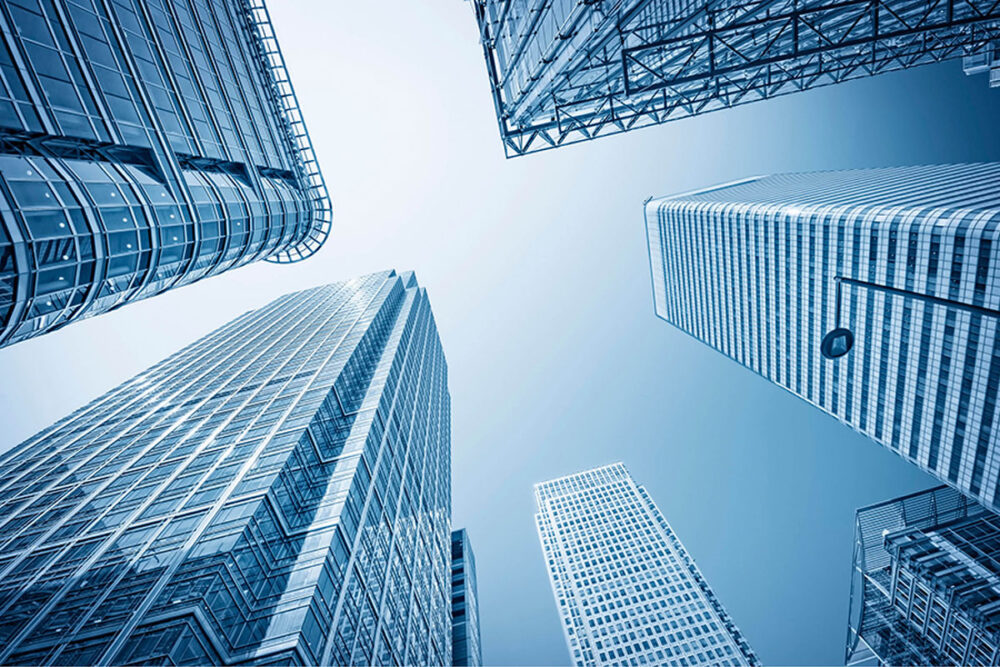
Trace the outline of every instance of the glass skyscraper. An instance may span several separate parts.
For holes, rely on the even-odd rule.
[[[506,155],[512,157],[856,78],[972,54],[1000,38],[1000,6],[990,0],[942,3],[934,0],[815,0],[806,4],[793,0],[534,0],[473,0],[492,96]]]
[[[997,399],[1000,388],[1000,164],[968,164],[766,176],[651,201],[645,206],[656,315],[812,404],[994,510],[1000,511],[1000,418]]]
[[[262,0],[11,0],[0,5],[0,347],[36,336],[77,320],[258,260],[290,263],[315,252],[330,232],[330,202]]]
[[[758,659],[646,491],[635,483],[621,462],[535,485],[536,524],[573,665],[668,665],[672,667],[703,665],[758,665]]]
[[[474,553],[466,529],[461,529],[452,532],[451,556],[453,665],[477,667],[482,664],[476,570]]]
[[[286,295],[227,324],[22,443],[0,458],[0,663],[13,664],[450,664],[450,406],[446,364],[427,296],[413,274],[390,271]]]
[[[1000,518],[949,487],[940,487],[857,510],[846,662],[853,665],[997,665],[1000,654]]]

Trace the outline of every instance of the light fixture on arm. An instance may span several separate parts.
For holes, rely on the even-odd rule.
[[[850,286],[865,288],[893,295],[912,298],[929,303],[957,309],[988,317],[1000,317],[1000,311],[939,297],[839,276],[834,278],[835,284],[835,319],[834,328],[823,336],[820,348],[821,354],[828,359],[837,359],[850,352],[854,343],[854,334],[849,328],[840,326],[842,285],[846,284]]]

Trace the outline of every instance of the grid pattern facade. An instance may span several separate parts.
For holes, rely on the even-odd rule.
[[[859,510],[857,515],[851,606],[847,651],[848,664],[902,665],[909,664],[956,665],[997,665],[1000,657],[1000,518],[948,487],[941,487]]]
[[[618,463],[542,483],[535,486],[536,524],[573,665],[667,665],[677,667],[700,665],[758,665],[759,661],[644,488],[635,483],[622,463]]]
[[[329,233],[330,205],[262,0],[12,0],[0,4],[0,346],[12,343],[256,260],[294,261],[316,250]]]
[[[769,176],[647,202],[646,217],[656,313],[659,317],[824,411],[994,510],[1000,510],[1000,463],[998,397],[1000,386],[1000,338],[996,313],[1000,305],[1000,164],[973,164]],[[852,329],[856,343],[847,355],[831,361],[821,357],[820,342],[838,324]],[[972,304],[982,312],[963,310],[961,304]],[[881,287],[905,290],[907,294],[885,292]],[[918,296],[929,295],[945,301],[930,302]],[[842,283],[846,277],[864,284]]]
[[[291,294],[239,317],[19,445],[0,459],[0,662],[7,664],[450,664],[450,406],[446,365],[427,296],[411,273],[385,272]]]
[[[481,647],[476,569],[474,553],[466,529],[460,529],[452,532],[451,554],[453,665],[477,667],[483,664]]]
[[[681,0],[473,0],[501,135],[508,158],[820,86],[971,54],[1000,36],[1000,7],[992,0],[717,0],[704,2]]]

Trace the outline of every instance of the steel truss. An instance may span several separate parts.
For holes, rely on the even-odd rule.
[[[679,3],[668,0],[645,0],[623,10],[623,0],[592,0],[582,3],[591,16],[576,21],[577,33],[557,35],[565,52],[545,61],[558,70],[537,76],[535,87],[513,96],[503,78],[502,59],[495,47],[495,25],[486,6],[498,0],[474,0],[498,119],[507,157],[512,157],[847,80],[980,53],[993,40],[1000,38],[1000,0],[703,0],[678,12]]]

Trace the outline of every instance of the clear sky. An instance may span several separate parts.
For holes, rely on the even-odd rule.
[[[532,483],[621,459],[656,501],[762,659],[768,664],[843,664],[854,509],[928,486],[934,481],[882,448],[654,317],[642,216],[643,199],[769,172],[999,159],[1000,91],[989,91],[985,77],[964,77],[958,61],[802,93],[509,161],[504,160],[472,12],[462,0],[274,0],[270,10],[335,204],[334,233],[322,251],[307,261],[288,267],[261,264],[239,269],[0,351],[0,449],[7,448],[240,313],[286,292],[386,268],[413,269],[430,294],[449,364],[454,437],[453,499],[455,525],[468,527],[477,559],[485,661],[491,664],[565,664],[568,660],[533,523]]]

